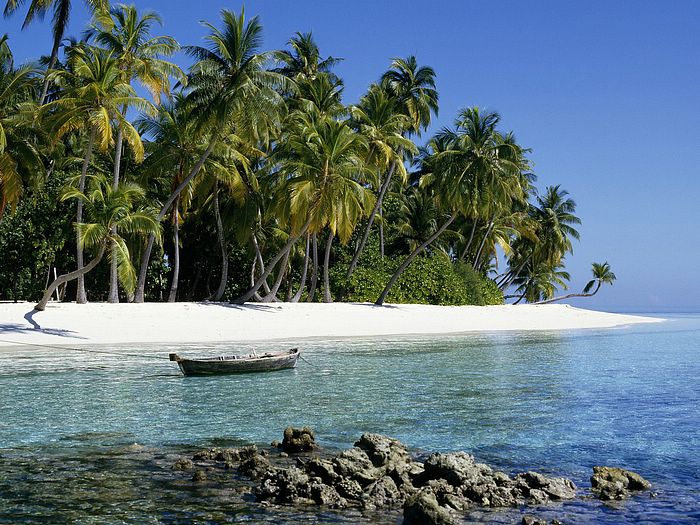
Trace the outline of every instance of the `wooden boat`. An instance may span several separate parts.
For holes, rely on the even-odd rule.
[[[174,353],[169,354],[170,361],[175,361],[184,375],[189,376],[217,375],[272,371],[291,368],[295,367],[300,354],[299,349],[295,348],[284,352],[279,352],[259,354],[255,354],[248,356],[226,356],[198,359],[186,359]]]

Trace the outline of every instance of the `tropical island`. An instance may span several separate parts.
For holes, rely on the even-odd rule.
[[[343,102],[343,81],[333,71],[341,59],[323,55],[310,33],[296,33],[285,50],[263,51],[260,19],[224,10],[219,20],[205,23],[208,33],[203,45],[181,45],[170,36],[159,34],[159,15],[122,5],[109,9],[98,2],[82,39],[64,41],[66,18],[54,18],[54,45],[50,56],[25,65],[14,63],[11,37],[2,36],[0,49],[0,300],[36,301],[42,311],[49,300],[128,302],[166,301],[355,302],[466,305],[551,302],[566,297],[592,295],[616,278],[607,262],[592,264],[592,279],[582,292],[561,296],[570,278],[563,265],[579,236],[575,202],[559,184],[538,190],[528,149],[503,124],[499,113],[467,106],[456,114],[453,125],[423,137],[439,107],[435,71],[412,56],[393,59],[357,102]],[[170,59],[181,50],[191,59],[186,72]],[[8,1],[6,14],[12,14],[19,4]]]
[[[204,42],[180,42],[163,32],[159,14],[103,0],[88,0],[89,21],[78,39],[67,34],[71,0],[6,0],[5,17],[24,16],[24,26],[52,13],[51,53],[21,64],[11,34],[0,37],[0,462],[0,523],[77,522],[88,517],[106,523],[224,523],[228,522],[450,524],[494,521],[538,525],[566,522],[616,523],[656,517],[661,524],[697,518],[697,316],[671,320],[579,309],[560,301],[594,295],[617,279],[608,261],[593,262],[587,284],[570,289],[566,265],[580,236],[577,203],[561,184],[538,185],[530,144],[521,144],[499,113],[465,102],[447,127],[435,131],[439,102],[437,72],[413,55],[389,58],[356,100],[345,100],[339,58],[322,52],[311,32],[295,32],[282,50],[264,48],[261,19],[225,9],[204,24]],[[178,351],[214,368],[255,364],[275,356],[289,360],[265,373],[188,374]]]

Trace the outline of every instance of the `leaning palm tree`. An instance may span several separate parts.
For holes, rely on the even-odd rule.
[[[65,31],[68,25],[71,11],[71,0],[30,0],[28,10],[22,28],[24,29],[37,18],[41,20],[49,9],[53,7],[53,17],[52,24],[53,42],[48,65],[40,97],[39,104],[43,104],[47,96],[51,70],[56,66],[59,48],[64,37]],[[109,0],[85,0],[86,7],[98,18],[108,20]],[[7,17],[11,15],[24,4],[26,0],[7,0],[4,11],[4,16]]]
[[[231,132],[253,143],[269,141],[276,132],[276,128],[285,110],[284,100],[276,89],[288,85],[288,80],[283,75],[264,69],[270,55],[259,52],[262,41],[262,27],[257,16],[246,22],[243,10],[239,15],[227,10],[221,10],[222,28],[218,28],[208,23],[203,23],[210,31],[206,38],[207,47],[194,46],[186,48],[187,52],[198,60],[190,71],[188,101],[193,118],[197,118],[198,130],[206,137],[207,145],[199,159],[165,201],[158,216],[159,220],[163,219],[177,198],[199,172],[223,135]],[[149,239],[142,258],[135,298],[135,302],[143,302],[147,271],[154,238]]]
[[[173,54],[179,49],[179,45],[171,36],[151,36],[153,25],[162,23],[160,16],[153,12],[147,12],[140,16],[135,6],[117,5],[110,10],[111,18],[107,26],[97,18],[86,33],[87,38],[104,47],[112,53],[123,75],[123,81],[130,83],[135,80],[149,91],[156,104],[160,103],[161,94],[170,95],[170,78],[173,77],[184,84],[187,79],[178,66],[162,58]],[[123,130],[121,126],[117,126],[114,161],[113,184],[115,188],[119,184],[122,155]],[[110,287],[107,302],[115,303],[119,301],[117,278],[116,258],[113,257],[110,275]],[[124,105],[121,109],[122,116],[126,114],[128,107]]]
[[[580,297],[592,297],[597,293],[603,284],[608,284],[612,285],[616,279],[616,275],[611,270],[610,263],[607,262],[603,263],[592,263],[592,267],[593,279],[588,282],[584,288],[582,293],[573,293],[538,301],[534,304],[546,304],[571,298]]]
[[[92,260],[84,266],[74,271],[56,278],[47,289],[39,303],[35,306],[35,310],[44,310],[48,301],[58,286],[85,275],[99,264],[107,251],[109,257],[116,257],[121,282],[127,291],[133,291],[137,279],[124,236],[129,235],[145,236],[150,234],[155,235],[160,243],[160,224],[156,220],[152,210],[137,207],[145,194],[141,187],[132,183],[120,183],[115,190],[109,180],[93,176],[88,191],[84,193],[72,187],[62,195],[62,200],[75,199],[82,201],[91,223],[76,223],[79,246],[84,249],[93,249],[95,254]],[[112,251],[106,249],[113,244],[117,246],[117,250]]]
[[[80,192],[84,191],[85,180],[95,146],[104,153],[113,143],[113,123],[122,130],[124,137],[131,148],[137,162],[141,162],[145,153],[139,133],[120,111],[124,107],[132,107],[149,112],[153,108],[147,101],[136,94],[129,82],[125,80],[117,62],[111,53],[89,46],[79,46],[72,49],[67,68],[51,72],[51,76],[62,91],[62,96],[55,100],[44,105],[41,110],[46,115],[55,142],[68,133],[80,130],[86,130],[88,138],[84,151],[83,168],[77,185]],[[78,291],[76,300],[79,304],[87,302],[83,273],[78,278]],[[78,271],[83,267],[83,252],[80,241],[77,245],[77,259]],[[78,199],[77,208],[77,222],[82,223],[83,200]]]
[[[28,64],[15,69],[12,52],[7,44],[7,34],[0,38],[0,221],[8,205],[12,210],[21,198],[25,181],[32,180],[39,182],[43,179],[46,173],[37,141],[36,129],[33,125],[34,98],[37,90],[37,83],[35,79],[35,71]]]

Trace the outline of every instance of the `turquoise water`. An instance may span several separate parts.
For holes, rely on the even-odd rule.
[[[674,316],[664,323],[616,329],[557,333],[518,333],[349,341],[322,340],[278,342],[257,349],[301,347],[305,358],[295,370],[267,374],[210,378],[184,378],[166,356],[173,346],[103,346],[94,350],[122,353],[142,352],[147,358],[21,347],[1,351],[0,386],[0,523],[43,523],[99,515],[98,523],[191,523],[202,517],[215,522],[245,520],[295,523],[303,518],[293,513],[283,519],[251,504],[212,518],[217,499],[194,498],[189,512],[171,519],[161,506],[133,503],[134,498],[112,501],[114,490],[86,498],[96,480],[77,483],[71,471],[100,472],[107,487],[121,481],[119,493],[143,493],[168,490],[173,501],[184,488],[131,478],[132,470],[166,471],[175,453],[201,446],[250,443],[265,444],[280,437],[283,427],[310,425],[324,447],[350,447],[362,432],[370,431],[395,436],[417,452],[467,450],[484,461],[511,472],[531,469],[567,476],[585,490],[593,464],[613,465],[633,469],[651,480],[659,497],[642,496],[612,507],[591,499],[537,510],[538,515],[571,523],[601,522],[616,523],[700,523],[700,315]],[[194,355],[232,353],[225,345],[177,346],[178,353]],[[515,510],[471,514],[470,520],[513,522]],[[70,494],[46,499],[47,489],[70,485]],[[316,522],[344,521],[344,517],[331,513],[313,516]],[[386,516],[387,523],[396,523],[396,516]],[[42,522],[37,515],[53,517]]]

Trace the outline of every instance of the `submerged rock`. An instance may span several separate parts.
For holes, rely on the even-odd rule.
[[[640,475],[634,472],[615,467],[601,466],[595,466],[593,469],[593,475],[591,478],[591,484],[593,493],[603,500],[621,500],[630,497],[630,491],[636,491],[647,490],[651,488],[651,483]]]

